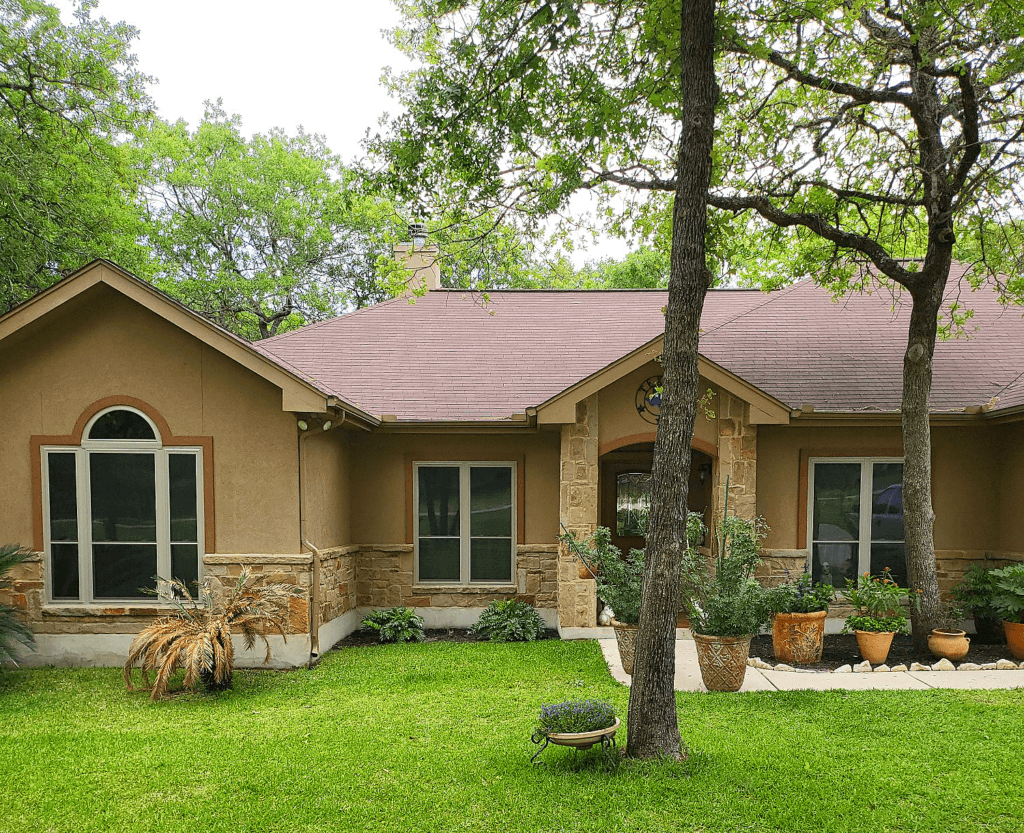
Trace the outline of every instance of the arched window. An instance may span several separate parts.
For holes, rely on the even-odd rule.
[[[147,599],[157,589],[155,577],[180,579],[190,586],[200,578],[203,549],[202,448],[164,445],[156,425],[142,411],[121,405],[96,414],[86,426],[80,447],[56,446],[43,447],[44,537],[47,556],[48,598],[52,601],[108,602]]]

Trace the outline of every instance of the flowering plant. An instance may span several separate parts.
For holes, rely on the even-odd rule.
[[[772,614],[785,613],[808,613],[820,611],[827,611],[834,595],[834,588],[829,584],[815,583],[809,573],[805,573],[797,579],[778,585],[767,590],[768,607]]]
[[[592,732],[608,728],[615,724],[616,717],[614,707],[609,702],[594,700],[584,700],[580,701],[566,701],[542,706],[537,726],[537,734],[545,736],[551,734]]]
[[[847,578],[845,588],[842,593],[846,601],[858,610],[847,618],[843,629],[845,634],[856,630],[878,632],[906,632],[908,625],[902,606],[903,600],[911,597],[910,589],[902,588],[892,577],[887,566],[879,575],[873,577],[868,571],[858,577],[856,583]],[[918,597],[914,595],[914,602],[919,603]]]

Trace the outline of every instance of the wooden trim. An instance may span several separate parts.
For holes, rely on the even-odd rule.
[[[825,448],[800,449],[799,466],[799,478],[797,508],[797,549],[807,549],[807,526],[809,475],[809,462],[810,458],[827,457],[904,457],[903,448],[859,448],[853,449],[847,448],[841,449]]]
[[[199,446],[203,453],[204,553],[216,553],[216,538],[214,476],[214,450],[212,437],[175,436],[164,418],[154,407],[142,400],[126,395],[104,397],[88,406],[78,418],[71,434],[67,435],[35,435],[30,437],[31,479],[33,510],[33,548],[40,553],[44,548],[44,524],[42,500],[41,446],[62,446],[77,447],[81,445],[84,430],[90,419],[104,409],[119,406],[132,407],[142,412],[153,421],[161,435],[162,445],[166,447]]]
[[[415,512],[413,504],[413,471],[415,463],[448,462],[454,463],[493,462],[502,462],[492,455],[461,455],[455,460],[450,455],[442,456],[425,456],[407,451],[404,456],[405,468],[406,544],[414,545],[414,532]],[[503,459],[515,462],[516,466],[517,490],[517,546],[525,542],[525,468],[525,454],[507,455]]]

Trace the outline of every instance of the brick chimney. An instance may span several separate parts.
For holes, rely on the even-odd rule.
[[[427,227],[420,223],[411,223],[408,228],[409,235],[411,242],[405,242],[395,245],[394,250],[395,259],[406,268],[409,276],[406,282],[406,290],[398,297],[412,297],[418,288],[425,287],[427,291],[441,289],[439,254],[439,247],[427,244]]]

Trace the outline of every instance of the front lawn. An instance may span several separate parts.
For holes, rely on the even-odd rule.
[[[127,693],[116,669],[0,671],[0,777],[4,786],[0,830],[5,831],[431,831],[830,831],[1015,831],[1024,829],[1020,763],[1024,758],[1024,691],[841,692],[678,695],[681,729],[697,755],[686,765],[625,763],[614,773],[600,766],[600,755],[550,747],[541,756],[545,766],[529,765],[531,728],[542,704],[569,698],[606,698],[625,716],[628,691],[609,678],[596,643],[549,641],[525,645],[433,644],[348,649],[329,654],[313,672],[236,672],[234,691],[215,696],[187,695],[154,704],[142,693]]]

